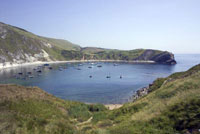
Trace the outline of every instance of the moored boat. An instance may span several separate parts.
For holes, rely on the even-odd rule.
[[[32,75],[27,76],[30,78],[34,78],[34,76]]]
[[[32,74],[32,72],[27,72],[27,74]]]
[[[49,64],[44,64],[44,66],[49,66]]]
[[[43,71],[39,70],[36,72],[40,73]]]
[[[111,78],[111,76],[107,76],[106,78]]]
[[[97,65],[97,67],[102,67],[102,65]]]

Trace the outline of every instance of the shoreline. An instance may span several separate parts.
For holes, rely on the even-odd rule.
[[[144,61],[140,60],[140,61],[138,60],[134,61],[118,60],[72,60],[68,61],[38,61],[34,62],[18,63],[14,63],[6,62],[4,66],[3,63],[0,63],[0,70],[4,69],[13,68],[19,67],[22,66],[38,65],[45,64],[51,64],[66,63],[74,63],[83,62],[81,63],[88,62],[116,62],[121,63],[119,62],[126,63],[137,63],[150,64],[154,64],[157,62],[151,61]]]
[[[2,66],[0,62],[0,71],[6,69],[13,68],[17,68],[23,66],[39,65],[46,64],[51,64],[68,63],[78,63],[95,62],[109,62],[126,63],[135,63],[150,64],[154,64],[157,62],[151,61],[132,61],[116,60],[72,60],[68,61],[44,61],[28,62],[20,64],[16,64],[16,63],[11,65],[10,63],[6,63],[8,64],[4,66]],[[143,91],[142,94],[148,94],[146,90],[144,91],[145,88],[148,88],[146,87],[142,87],[144,88],[139,88],[131,95],[132,97],[131,101],[134,101],[141,97],[143,95],[139,95],[140,92],[141,94],[141,90]],[[118,109],[119,108],[123,106],[125,104],[121,104],[117,103],[118,104],[103,104],[104,106],[110,110]],[[91,103],[84,103],[87,104],[93,104]]]
[[[150,64],[154,64],[157,62],[151,61],[133,61],[117,60],[72,60],[68,61],[44,61],[28,62],[20,64],[15,64],[17,63],[10,65],[12,64],[8,63],[4,66],[3,67],[0,62],[0,66],[0,71],[6,69],[13,68],[17,68],[23,66],[39,65],[46,64],[51,64],[68,63],[77,63],[94,62],[109,62],[126,63],[133,63]],[[103,104],[104,106],[110,110],[118,109],[119,108],[123,106],[125,104]],[[136,92],[132,94],[132,101],[134,101],[141,97],[141,95],[138,95],[138,91],[145,88],[140,88],[136,90]],[[93,104],[91,103],[84,103],[87,104]]]

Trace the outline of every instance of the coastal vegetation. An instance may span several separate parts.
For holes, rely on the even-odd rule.
[[[161,134],[172,134],[177,133],[184,134],[186,133],[199,134],[200,124],[200,65],[196,65],[187,71],[173,74],[165,78],[160,78],[154,81],[152,85],[150,86],[148,94],[138,98],[138,99],[133,102],[125,103],[122,107],[112,110],[108,110],[103,104],[86,104],[79,102],[64,100],[55,97],[36,87],[25,87],[17,85],[0,85],[0,133],[4,134],[7,133],[13,133],[24,134],[29,133],[68,134],[152,134],[156,133]]]

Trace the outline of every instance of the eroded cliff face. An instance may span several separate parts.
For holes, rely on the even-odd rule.
[[[137,58],[134,60],[149,60],[157,62],[156,63],[168,64],[172,65],[177,63],[176,62],[173,54],[169,52],[165,51],[160,51],[150,50],[146,50],[142,53],[144,54],[142,54]]]
[[[0,23],[0,63],[4,64],[13,63],[21,63],[39,61],[49,61],[53,60],[49,55],[47,51],[49,49],[53,46],[47,42],[39,40],[33,36],[34,37],[30,37],[29,34],[31,35],[31,34],[24,30],[15,28],[2,23]]]
[[[161,53],[152,57],[152,61],[153,60],[156,62],[160,63],[169,64],[173,65],[177,63],[176,62],[173,54],[168,52],[164,52],[162,53]]]

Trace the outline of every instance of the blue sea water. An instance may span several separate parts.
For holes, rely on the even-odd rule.
[[[200,63],[200,54],[178,54],[174,56],[178,64],[174,65],[150,64],[117,63],[116,67],[114,63],[93,63],[95,64],[88,63],[73,63],[51,64],[52,70],[48,69],[48,67],[41,67],[42,72],[41,75],[33,69],[38,67],[36,66],[24,66],[16,68],[12,68],[0,70],[0,83],[13,83],[20,84],[26,86],[37,86],[54,95],[63,99],[72,100],[90,103],[101,103],[105,104],[118,103],[124,103],[131,100],[131,96],[136,90],[149,84],[153,82],[156,78],[169,76],[171,73],[177,72],[184,71],[195,65]],[[26,72],[32,72],[31,76],[34,78],[25,77]],[[23,72],[22,76],[17,75],[19,72]],[[102,67],[97,67],[98,65],[102,65]],[[112,78],[105,78],[109,76]],[[88,76],[92,76],[91,78]],[[122,78],[119,77],[122,76]]]

